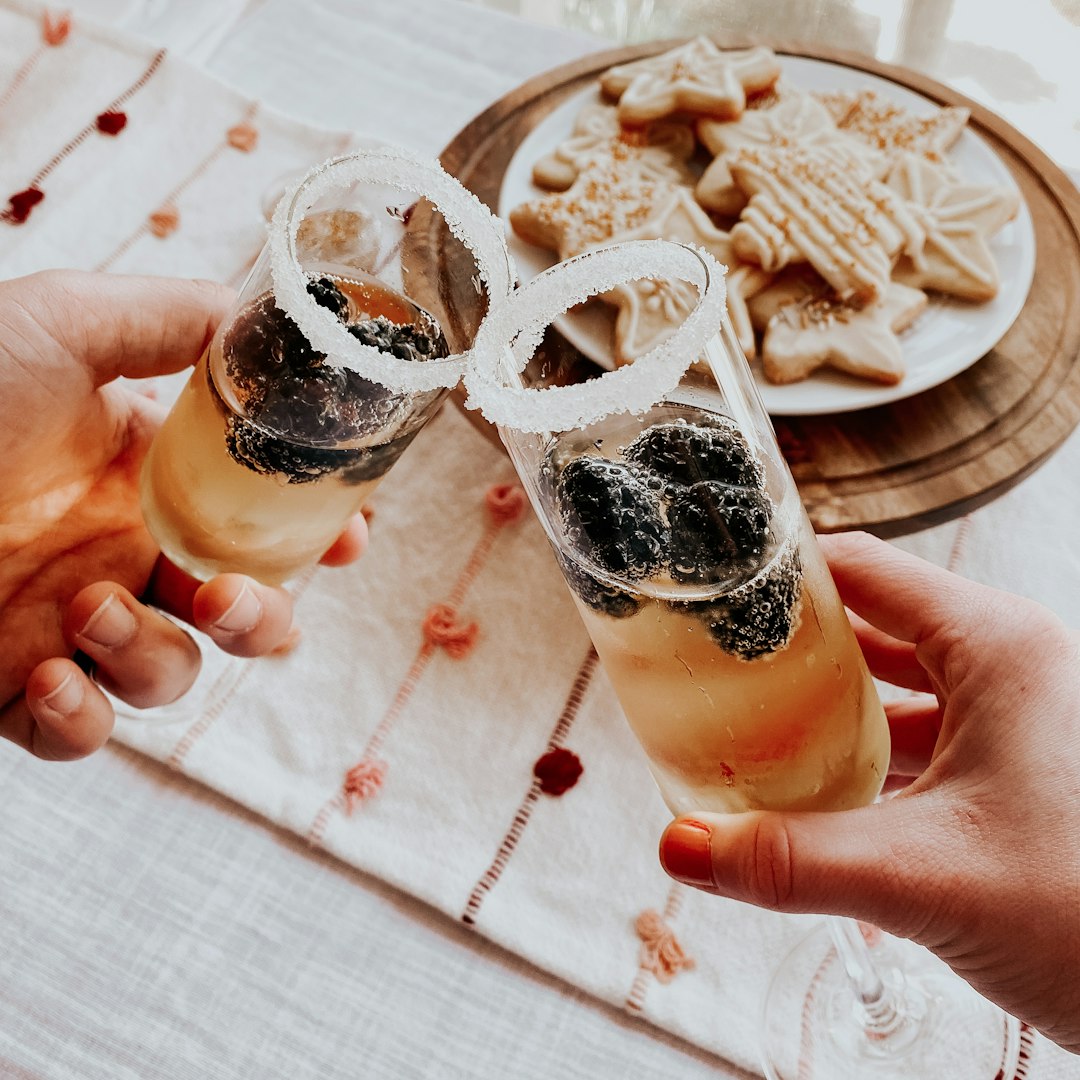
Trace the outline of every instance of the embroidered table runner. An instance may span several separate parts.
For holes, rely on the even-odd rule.
[[[674,885],[657,866],[654,845],[668,818],[506,458],[449,406],[418,439],[371,501],[371,548],[360,564],[345,571],[314,571],[295,584],[300,645],[288,655],[240,663],[207,649],[204,676],[164,726],[122,721],[116,738],[225,793],[359,868],[377,875],[580,987],[749,1068],[756,1068],[758,1015],[772,969],[815,920],[771,915]],[[297,124],[147,45],[11,0],[0,0],[0,273],[8,277],[50,266],[209,277],[238,284],[264,242],[263,208],[287,176],[349,145],[350,136]],[[1028,561],[973,564],[984,526],[990,536],[1003,502],[974,517],[905,543],[933,559],[1039,596],[1021,576]],[[176,392],[176,380],[155,387],[163,398]],[[1010,499],[1033,497],[1030,483]]]

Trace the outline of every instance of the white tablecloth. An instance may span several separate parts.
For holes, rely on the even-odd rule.
[[[580,995],[374,880],[353,873],[214,795],[118,747],[74,768],[36,764],[5,745],[0,748],[0,785],[8,818],[0,845],[4,884],[0,901],[0,1076],[7,1078],[304,1077],[694,1077],[739,1075],[723,1065]],[[593,43],[442,0],[196,3],[127,8],[98,0],[80,6],[117,19],[187,54],[246,92],[312,123],[363,132],[434,153],[483,105],[529,75],[595,47]],[[1046,547],[1045,493],[1071,490],[1074,447],[1003,505],[986,509],[965,529],[962,568],[970,575],[1029,594],[1080,622],[1076,556]],[[960,533],[956,524],[904,544],[944,562]],[[1019,557],[1032,548],[1047,552],[1072,587],[1051,581],[1038,560]],[[1054,1055],[1042,1047],[1039,1076],[1054,1076]]]

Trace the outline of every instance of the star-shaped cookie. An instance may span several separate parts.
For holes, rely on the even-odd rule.
[[[919,219],[894,190],[874,178],[872,170],[862,157],[834,145],[741,151],[730,160],[732,176],[750,198],[731,234],[735,254],[767,271],[778,271],[790,263],[808,262],[842,298],[854,297],[864,304],[880,298],[889,282],[893,260],[900,250],[918,250],[925,237]]]
[[[999,277],[996,263],[988,245],[989,238],[1017,214],[1020,204],[1020,194],[1013,188],[976,185],[957,180],[946,171],[921,157],[906,153],[901,157],[887,178],[887,185],[910,205],[920,221],[925,237],[923,244],[906,248],[894,271],[896,280],[915,287],[934,289],[968,300],[983,301],[993,298],[999,289]]]
[[[675,182],[689,182],[689,174],[682,164],[693,154],[695,144],[694,133],[688,124],[660,121],[642,128],[625,129],[619,121],[616,107],[598,101],[586,106],[577,117],[571,136],[535,163],[532,174],[534,182],[547,190],[560,191],[568,189],[587,165],[623,149],[624,166],[647,179]]]
[[[697,203],[688,188],[676,188],[640,226],[611,235],[610,243],[661,238],[695,245],[706,249],[729,269],[726,278],[729,315],[737,337],[748,357],[754,355],[755,343],[745,300],[766,285],[772,277],[758,268],[744,264],[734,254],[729,233],[716,227]],[[616,362],[620,364],[631,362],[667,337],[697,302],[697,289],[687,282],[644,279],[616,287],[602,297],[619,308],[615,331]]]
[[[782,307],[769,321],[762,344],[762,361],[766,378],[773,383],[784,384],[802,380],[821,367],[829,367],[857,377],[889,385],[899,383],[906,372],[898,333],[911,324],[927,304],[926,293],[892,282],[880,300],[861,306],[840,300],[833,294],[811,294]]]
[[[827,108],[813,96],[784,86],[770,107],[746,110],[738,119],[730,121],[700,120],[697,125],[698,138],[715,157],[699,180],[695,193],[698,200],[706,209],[725,215],[737,215],[746,203],[746,196],[734,181],[730,169],[730,160],[742,150],[750,148],[838,145],[853,153],[864,152],[874,171],[884,173],[884,166],[870,160],[874,152],[857,144],[851,136],[840,132]]]
[[[618,116],[625,125],[641,125],[679,112],[697,116],[731,119],[740,115],[746,106],[747,96],[767,90],[779,78],[780,70],[775,54],[766,47],[723,52],[706,37],[698,37],[687,44],[660,55],[613,67],[601,76],[601,88],[609,97],[618,98]]]
[[[544,196],[519,205],[510,212],[509,219],[514,231],[525,241],[555,252],[561,260],[569,258],[587,249],[610,241],[612,236],[632,230],[648,219],[661,201],[667,199],[675,189],[669,182],[649,180],[624,167],[625,154],[617,149],[612,156],[595,161],[582,171],[569,190]]]
[[[927,115],[920,115],[882,97],[870,88],[855,92],[843,91],[819,94],[818,98],[831,115],[840,129],[861,140],[868,146],[891,157],[910,152],[939,164],[947,161],[946,153],[960,136],[970,116],[969,109],[951,106],[938,109]]]

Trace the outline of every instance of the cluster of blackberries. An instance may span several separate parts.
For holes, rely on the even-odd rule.
[[[800,593],[801,571],[796,556],[775,559],[766,574],[757,574],[770,546],[773,505],[765,491],[764,467],[733,422],[719,416],[706,425],[677,422],[652,425],[625,448],[620,462],[588,454],[572,459],[558,475],[555,498],[571,548],[585,553],[599,568],[625,581],[643,580],[666,570],[676,582],[708,586],[747,577],[751,580],[718,600],[679,602],[680,607],[698,614],[707,622],[713,638],[727,650],[749,659],[787,643],[792,630],[793,609]],[[564,569],[572,587],[586,604],[615,618],[636,613],[641,601],[564,559]]]
[[[408,436],[373,448],[336,449],[343,442],[354,441],[385,430],[409,402],[408,396],[366,379],[350,369],[327,365],[323,355],[313,350],[303,333],[268,293],[257,300],[236,320],[223,341],[223,366],[243,406],[245,417],[230,415],[226,423],[226,447],[235,460],[258,473],[283,475],[289,483],[306,483],[335,471],[346,482],[357,483],[383,475],[412,439]],[[363,343],[388,352],[402,359],[422,361],[448,355],[445,340],[433,326],[431,335],[414,325],[398,325],[381,316],[347,325],[347,330]],[[310,280],[307,291],[316,301],[345,323],[350,311],[348,299],[331,279],[322,277]]]

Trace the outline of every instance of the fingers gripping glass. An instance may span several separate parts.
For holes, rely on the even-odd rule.
[[[672,812],[835,811],[868,805],[879,795],[888,767],[890,740],[884,712],[745,361],[726,320],[722,268],[703,251],[652,240],[596,251],[550,269],[512,295],[478,336],[474,367],[466,379],[470,403],[498,425],[625,713],[647,756],[658,787]],[[1016,1026],[924,951],[891,940],[871,951],[854,921],[832,919],[829,934],[810,940],[774,978],[764,1021],[763,1065],[773,1080],[829,1080],[933,1076],[987,1078],[1016,1052]],[[529,361],[552,320],[593,295],[641,287],[639,298],[663,294],[675,315],[671,336],[635,364],[577,386],[539,387]]]
[[[199,579],[234,570],[275,585],[294,576],[324,553],[459,380],[489,302],[509,292],[513,278],[500,226],[482,205],[436,165],[401,151],[385,149],[354,154],[320,165],[284,197],[274,217],[267,246],[153,444],[143,469],[142,496],[146,522],[167,557]]]

